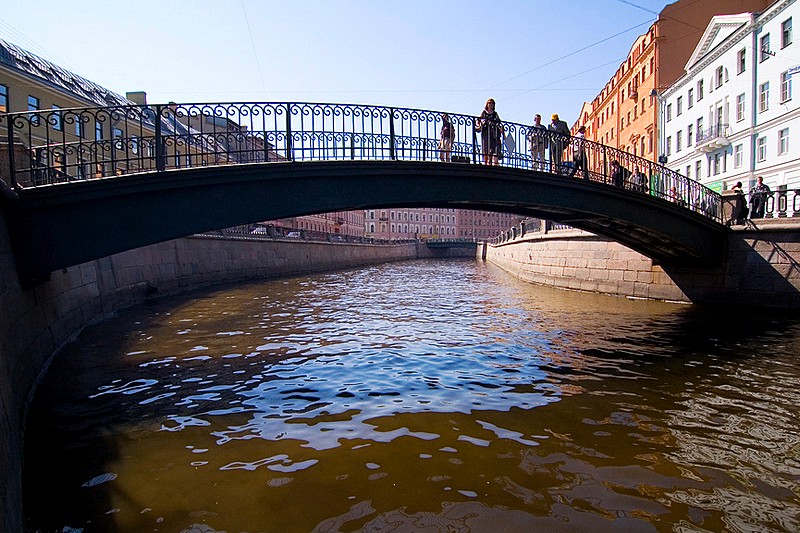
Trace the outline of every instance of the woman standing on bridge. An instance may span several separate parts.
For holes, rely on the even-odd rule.
[[[485,165],[498,165],[502,149],[503,127],[499,116],[495,110],[495,100],[491,98],[486,101],[485,107],[475,125],[475,129],[481,133],[482,151]]]

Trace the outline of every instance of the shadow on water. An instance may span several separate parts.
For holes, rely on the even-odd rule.
[[[741,310],[624,300],[526,285],[489,266],[453,260],[444,262],[416,262],[192,293],[123,312],[112,322],[89,328],[60,352],[37,390],[26,433],[25,498],[28,531],[161,531],[211,532],[218,514],[232,513],[227,531],[265,529],[277,515],[300,531],[364,531],[403,524],[411,529],[427,520],[437,530],[490,531],[502,524],[523,530],[560,528],[558,516],[569,518],[570,532],[605,524],[609,531],[673,531],[663,524],[691,519],[709,530],[722,530],[726,524],[705,508],[715,506],[728,515],[759,505],[727,496],[731,503],[701,503],[696,495],[743,484],[722,471],[738,466],[716,442],[731,435],[747,442],[744,420],[717,434],[718,419],[746,419],[748,406],[714,407],[711,392],[721,387],[765,389],[800,352],[800,315],[765,312],[742,315]],[[407,381],[382,379],[404,360],[413,360]],[[427,487],[460,484],[470,490],[432,493]],[[351,365],[341,378],[328,374],[340,358]],[[244,473],[283,473],[254,484]],[[792,413],[769,414],[756,405],[756,421],[771,415],[791,419]],[[197,501],[186,494],[201,487],[209,493]],[[297,434],[274,437],[266,435],[276,427]],[[261,494],[267,484],[282,493],[268,498]],[[337,434],[337,424],[357,433],[354,437]],[[364,486],[354,481],[367,464]],[[458,368],[467,353],[472,366]],[[365,361],[352,358],[352,353],[367,353]],[[778,500],[793,499],[773,488]],[[488,407],[508,398],[506,408]],[[285,386],[267,394],[274,382]],[[755,476],[747,469],[737,479]]]

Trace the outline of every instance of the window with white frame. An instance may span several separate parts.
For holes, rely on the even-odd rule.
[[[692,167],[691,165],[687,165],[685,169],[685,176],[690,179],[691,179],[691,173]]]
[[[672,120],[672,105],[671,103],[666,106],[666,121],[668,122]]]
[[[792,31],[792,17],[783,22],[781,26],[782,35],[781,42],[781,47],[784,48],[792,44],[792,38],[793,40]]]
[[[715,84],[714,88],[719,88],[722,86],[723,82],[723,74],[724,70],[722,66],[721,66],[716,69],[715,74]]]
[[[683,98],[682,96],[678,96],[676,102],[676,115],[679,116],[682,114],[683,108]]]
[[[694,91],[693,87],[688,89],[687,100],[687,108],[690,109],[693,107],[694,103]]]
[[[786,72],[781,73],[781,103],[786,102],[791,99],[792,95],[792,80],[791,76],[788,71],[784,71]]]
[[[697,100],[698,102],[702,100],[704,96],[704,80],[700,79],[697,83]]]
[[[767,140],[766,136],[762,136],[757,139],[757,147],[756,151],[757,157],[757,161],[761,162],[766,160],[767,150]]]
[[[772,54],[770,48],[770,34],[765,34],[767,35],[762,36],[760,40],[760,45],[759,50],[760,52],[759,61],[762,62],[769,58]]]
[[[737,54],[737,74],[740,74],[746,71],[746,48],[742,48]]]
[[[699,180],[701,178],[702,162],[701,160],[697,160],[695,164],[695,179]]]
[[[744,120],[745,116],[745,94],[743,93],[738,95],[736,99],[736,118],[737,122]]]
[[[672,137],[668,136],[666,140],[666,156],[670,156],[672,152]]]
[[[716,177],[720,172],[721,158],[721,153],[717,152],[714,156],[713,163],[713,173]]]
[[[693,126],[694,125],[690,124],[687,127],[687,147],[692,146],[693,142]]]
[[[676,152],[680,152],[682,150],[683,132],[684,131],[680,130],[676,132]]]
[[[769,82],[765,82],[759,86],[759,109],[761,113],[769,109]]]
[[[742,165],[743,161],[743,144],[737,144],[734,148],[734,167],[739,169]]]
[[[698,143],[702,138],[704,133],[703,128],[703,118],[701,117],[697,119],[696,124]]]
[[[790,129],[786,128],[779,131],[778,136],[779,136],[778,155],[782,155],[788,153],[789,145],[789,130]]]

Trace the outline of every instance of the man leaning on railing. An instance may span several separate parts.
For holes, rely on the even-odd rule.
[[[771,189],[767,185],[763,183],[763,177],[758,176],[757,183],[750,191],[750,198],[749,202],[751,206],[750,211],[750,218],[763,218],[765,213],[765,209],[767,198],[771,193]]]

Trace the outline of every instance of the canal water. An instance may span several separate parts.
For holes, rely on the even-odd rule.
[[[87,329],[56,357],[36,394],[26,434],[25,511],[28,532],[353,532],[800,532],[800,316],[629,300],[556,290],[524,284],[492,266],[469,260],[408,262],[224,288],[162,300],[121,313],[113,320]]]

